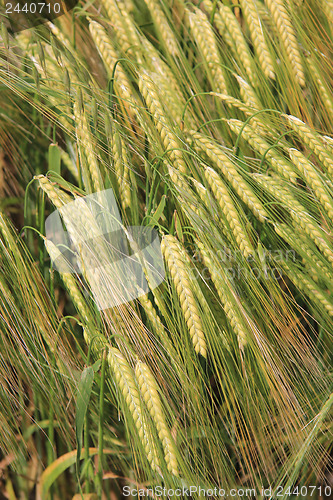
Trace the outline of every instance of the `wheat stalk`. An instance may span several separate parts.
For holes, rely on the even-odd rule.
[[[187,325],[190,333],[195,351],[206,358],[206,343],[199,311],[197,307],[194,295],[192,291],[190,274],[187,268],[186,258],[184,258],[184,252],[175,237],[168,235],[163,237],[161,245],[161,249],[168,267],[176,289],[184,316]]]
[[[194,12],[187,11],[187,18],[192,34],[206,64],[212,80],[212,86],[217,92],[228,93],[227,90],[226,80],[221,67],[221,59],[219,54],[215,36],[211,26],[204,13],[200,9],[194,8]]]
[[[281,155],[274,150],[269,143],[256,133],[254,129],[248,123],[244,128],[244,123],[239,120],[231,119],[226,121],[230,128],[238,135],[242,129],[241,137],[249,143],[254,150],[265,156],[271,165],[281,176],[286,178],[295,184],[297,180],[297,174],[291,164]]]
[[[305,77],[300,52],[298,46],[298,41],[287,10],[284,4],[283,0],[264,0],[271,12],[278,31],[281,37],[282,42],[294,73],[297,82],[303,87],[305,86]]]
[[[323,141],[321,136],[314,131],[307,125],[303,121],[296,117],[291,115],[281,115],[287,119],[288,123],[290,126],[318,157],[331,175],[333,175],[333,156],[329,155],[325,148]]]
[[[299,151],[293,148],[289,148],[289,154],[291,159],[308,185],[314,192],[318,199],[326,210],[331,220],[333,220],[333,200],[328,194],[324,180],[323,180],[313,164]]]
[[[258,219],[263,222],[267,219],[267,214],[261,203],[240,174],[230,159],[218,145],[213,142],[210,138],[198,132],[190,131],[190,136],[194,142],[194,148],[198,151],[204,152],[220,170],[235,190],[244,203],[246,204]]]
[[[175,444],[173,439],[167,426],[158,392],[159,390],[155,380],[150,370],[146,364],[140,361],[138,361],[135,368],[135,374],[141,394],[154,421],[160,439],[163,445],[165,458],[169,472],[177,477],[178,473],[178,466],[175,449]]]
[[[250,32],[251,38],[257,54],[259,63],[265,75],[269,78],[275,79],[274,67],[270,52],[266,42],[261,22],[256,5],[255,0],[240,0],[240,4]]]

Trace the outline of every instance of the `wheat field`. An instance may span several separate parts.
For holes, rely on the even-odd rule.
[[[333,196],[333,3],[325,0],[194,0],[81,0],[62,15],[28,29],[14,30],[0,2],[0,495],[11,500],[106,499],[171,497],[331,499],[333,488],[332,450]]]

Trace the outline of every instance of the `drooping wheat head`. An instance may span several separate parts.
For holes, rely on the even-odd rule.
[[[164,454],[168,469],[170,473],[176,476],[178,475],[178,467],[175,449],[175,444],[167,425],[164,415],[160,398],[158,394],[159,390],[155,380],[149,368],[145,363],[138,361],[135,368],[135,374],[140,391],[157,428],[158,435],[163,445],[164,450]]]
[[[183,255],[184,251],[174,236],[168,235],[163,237],[161,245],[161,249],[176,289],[187,326],[192,339],[193,345],[196,352],[206,358],[206,342],[202,324],[200,319],[200,315],[192,289],[191,284],[191,277],[188,269],[186,260]]]

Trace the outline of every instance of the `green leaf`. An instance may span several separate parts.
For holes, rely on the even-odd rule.
[[[59,148],[56,144],[50,144],[48,152],[48,156],[49,170],[56,173],[60,175],[61,173],[61,156]]]
[[[98,359],[92,366],[93,369],[95,373],[98,372],[101,366],[101,359]]]
[[[153,215],[151,215],[150,223],[158,224],[158,221],[163,213],[165,207],[166,201],[166,195],[162,195],[161,199],[158,206]]]
[[[89,366],[83,370],[79,383],[78,388],[76,407],[76,416],[75,420],[76,426],[76,431],[77,451],[78,449],[77,458],[77,471],[79,464],[79,458],[81,453],[82,445],[82,439],[85,417],[89,403],[93,383],[94,375],[94,371],[93,367]]]
[[[61,473],[62,473],[77,461],[77,462],[84,458],[85,450],[83,449],[79,455],[78,450],[74,450],[65,454],[61,456],[57,459],[49,466],[45,470],[41,476],[40,481],[40,498],[46,500],[49,490],[52,485],[57,479]],[[98,453],[98,448],[89,448],[89,456],[92,457]],[[113,454],[115,450],[107,449],[103,449],[103,454]]]

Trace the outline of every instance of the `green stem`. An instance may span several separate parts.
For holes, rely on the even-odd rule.
[[[99,481],[98,488],[98,495],[100,499],[102,499],[103,485],[103,435],[104,413],[104,399],[105,381],[106,365],[107,353],[107,349],[104,349],[103,354],[102,360],[101,375],[100,400],[99,426],[98,447],[98,477]]]
[[[243,130],[247,126],[251,119],[261,113],[266,112],[270,112],[277,113],[281,115],[282,114],[280,111],[272,109],[270,109],[266,108],[268,109],[263,109],[258,111],[253,114],[248,118],[247,119],[242,126],[237,137],[236,142],[234,147],[235,151],[235,156],[238,157],[239,151],[239,144]]]
[[[264,153],[261,160],[259,167],[259,171],[261,171],[262,168],[265,160],[265,158],[268,152],[276,146],[277,146],[279,142],[284,136],[289,135],[289,134],[295,132],[289,130],[278,137],[278,138]]]

